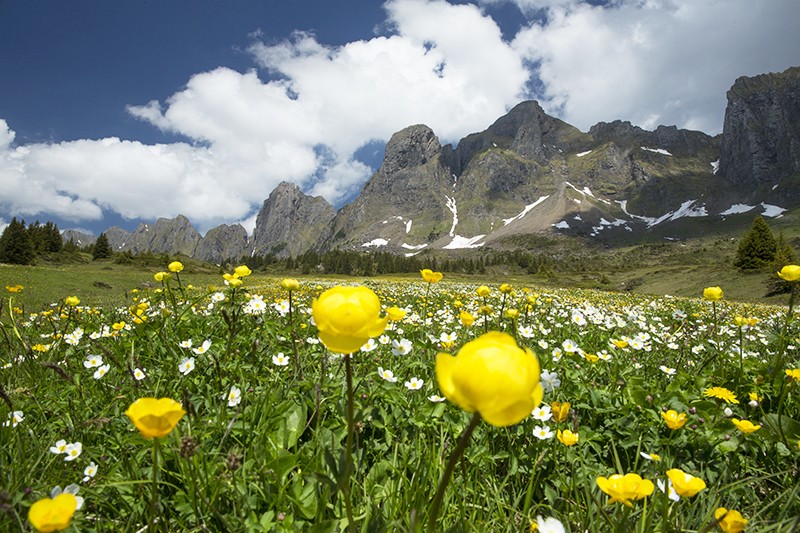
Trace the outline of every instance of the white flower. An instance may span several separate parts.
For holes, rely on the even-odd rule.
[[[446,400],[446,398],[435,394],[428,397],[429,401],[437,403],[442,402]]]
[[[540,382],[545,392],[549,393],[560,386],[561,382],[556,372],[550,372],[547,370],[542,370],[540,378]]]
[[[88,355],[86,359],[83,363],[85,368],[93,368],[98,367],[103,365],[103,360],[101,355]]]
[[[674,376],[677,372],[676,368],[671,368],[664,365],[659,366],[660,370],[669,376]]]
[[[574,341],[570,339],[565,339],[562,343],[563,350],[568,354],[574,353],[578,351],[578,345]]]
[[[289,312],[290,308],[289,301],[287,300],[282,300],[271,305],[281,316],[285,316]]]
[[[267,307],[267,305],[264,301],[262,296],[258,295],[254,295],[247,303],[243,308],[243,313],[253,315],[258,315],[263,314]]]
[[[230,407],[234,407],[238,405],[241,401],[241,390],[235,386],[231,386],[229,393],[225,397],[227,400],[227,405]]]
[[[190,339],[179,342],[179,346],[182,348],[191,348],[193,344],[191,339]]]
[[[105,365],[98,367],[93,376],[95,378],[94,379],[98,380],[105,376],[108,371],[110,370],[110,364],[105,364]]]
[[[217,292],[211,295],[211,300],[214,302],[221,302],[225,300],[226,298],[225,294],[222,292]]]
[[[392,352],[395,355],[407,355],[411,351],[412,347],[412,342],[404,338],[399,341],[393,341],[392,343],[393,347]]]
[[[524,338],[531,338],[534,336],[534,332],[532,327],[528,326],[519,326],[518,331],[519,335]]]
[[[11,427],[16,427],[23,419],[24,421],[24,416],[23,411],[14,411],[8,414],[8,420],[2,424],[5,428],[11,425]]]
[[[545,422],[552,418],[551,406],[544,404],[535,408],[532,413],[532,417],[537,420]]]
[[[378,342],[383,345],[389,344],[390,340],[389,336],[384,334],[385,335],[381,335],[378,339]]]
[[[52,453],[59,454],[66,453],[67,443],[64,439],[57,441],[54,446],[51,446],[49,450]]]
[[[188,375],[195,367],[195,359],[192,357],[188,358],[184,358],[179,365],[179,371],[183,376]]]
[[[456,341],[457,339],[457,335],[455,332],[447,333],[444,332],[440,334],[439,341],[444,344],[447,343],[452,343]]]
[[[83,482],[88,481],[96,475],[98,467],[93,461],[84,469],[84,475]]]
[[[572,322],[579,326],[584,326],[587,322],[584,316],[581,312],[576,310],[577,311],[574,311],[571,317]]]
[[[548,341],[544,339],[540,339],[537,343],[541,349],[545,350],[549,348],[549,343]]]
[[[533,431],[533,435],[537,438],[541,440],[546,440],[552,438],[553,434],[549,426],[546,425],[542,426],[535,426]]]
[[[672,485],[672,481],[668,479],[665,485],[664,480],[658,479],[657,484],[659,488],[662,492],[667,492],[670,500],[676,501],[676,502],[680,500],[680,497],[675,490]]]
[[[397,379],[394,375],[392,371],[387,369],[383,369],[382,367],[379,367],[378,372],[381,378],[391,383],[393,383],[397,381]]]
[[[557,519],[553,517],[544,518],[538,515],[536,519],[538,528],[537,531],[540,533],[565,533],[565,529],[562,523]]]
[[[207,352],[211,345],[211,341],[207,339],[203,341],[202,345],[196,348],[193,348],[193,352],[198,355],[199,355],[203,354]]]
[[[144,379],[146,376],[145,372],[141,369],[139,368],[135,368],[133,372],[134,377],[137,381],[140,380]]]
[[[274,365],[279,366],[287,366],[289,363],[289,358],[286,356],[281,351],[277,354],[272,356],[272,361]]]
[[[606,350],[602,350],[596,354],[601,360],[606,361],[606,362],[611,360],[612,359],[612,355],[607,352]]]
[[[74,442],[67,445],[65,449],[65,456],[64,461],[73,461],[81,455],[82,451],[82,443],[78,442]]]
[[[561,349],[557,347],[552,350],[552,355],[554,363],[555,362],[559,362],[562,357],[563,353]]]
[[[416,390],[420,389],[423,385],[424,381],[419,379],[416,377],[412,377],[410,380],[405,382],[404,384],[407,389],[412,390]]]
[[[374,338],[370,338],[360,349],[360,351],[365,352],[369,352],[373,350],[377,347],[377,344]]]

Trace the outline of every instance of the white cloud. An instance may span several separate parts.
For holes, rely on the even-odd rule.
[[[522,12],[545,9],[546,19],[518,33],[513,45],[526,59],[539,66],[538,73],[545,88],[540,98],[545,109],[584,130],[600,121],[609,121],[619,118],[650,129],[662,124],[701,130],[711,134],[721,131],[726,100],[724,95],[738,76],[779,71],[796,64],[800,53],[800,40],[795,38],[795,21],[800,19],[800,4],[794,0],[755,2],[748,0],[722,0],[703,2],[692,0],[619,0],[606,7],[596,7],[574,0],[516,0]]]

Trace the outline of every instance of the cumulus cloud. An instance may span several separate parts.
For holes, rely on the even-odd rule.
[[[539,97],[546,110],[585,130],[596,122],[624,119],[648,129],[664,124],[699,130],[713,134],[721,131],[726,102],[725,93],[738,76],[780,71],[795,64],[800,56],[800,40],[793,37],[795,21],[800,19],[800,4],[794,0],[778,0],[755,3],[749,0],[721,0],[709,2],[690,0],[617,0],[604,6],[593,6],[577,0],[515,0],[522,12],[545,15],[515,35],[514,47],[534,68],[543,88]]]

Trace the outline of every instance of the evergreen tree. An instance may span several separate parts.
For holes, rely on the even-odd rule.
[[[93,260],[108,258],[112,256],[112,250],[109,242],[107,237],[105,233],[101,233],[98,237],[94,244],[92,251]]]
[[[771,264],[775,257],[777,249],[775,239],[769,226],[760,214],[754,220],[750,229],[741,240],[738,248],[737,255],[734,265],[744,271],[761,269]]]
[[[31,264],[35,256],[35,252],[29,235],[26,229],[24,221],[18,221],[15,216],[5,229],[0,237],[0,262],[4,263],[19,264]]]
[[[779,233],[776,242],[776,251],[775,256],[770,266],[769,276],[766,283],[767,291],[767,295],[781,294],[790,292],[791,288],[791,284],[778,276],[777,273],[785,266],[791,264],[797,264],[796,255],[791,245],[785,239],[782,233]]]

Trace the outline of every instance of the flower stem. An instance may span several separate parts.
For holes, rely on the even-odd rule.
[[[444,493],[451,477],[456,464],[459,459],[463,454],[474,430],[481,421],[480,414],[476,412],[459,438],[457,445],[450,458],[433,500],[427,524],[427,532],[432,533],[437,529],[437,521]]]
[[[158,438],[153,438],[152,461],[153,465],[152,476],[152,489],[150,507],[150,514],[148,522],[149,524],[149,530],[154,530],[156,515],[156,510],[158,487],[158,468],[159,446],[160,443]]]
[[[350,478],[354,470],[354,463],[352,453],[354,434],[354,394],[352,380],[352,373],[351,354],[345,354],[345,360],[347,395],[346,411],[347,425],[347,434],[345,452],[345,470],[340,489],[344,497],[348,523],[348,530],[352,532],[356,531],[354,521],[351,498],[350,482]]]

